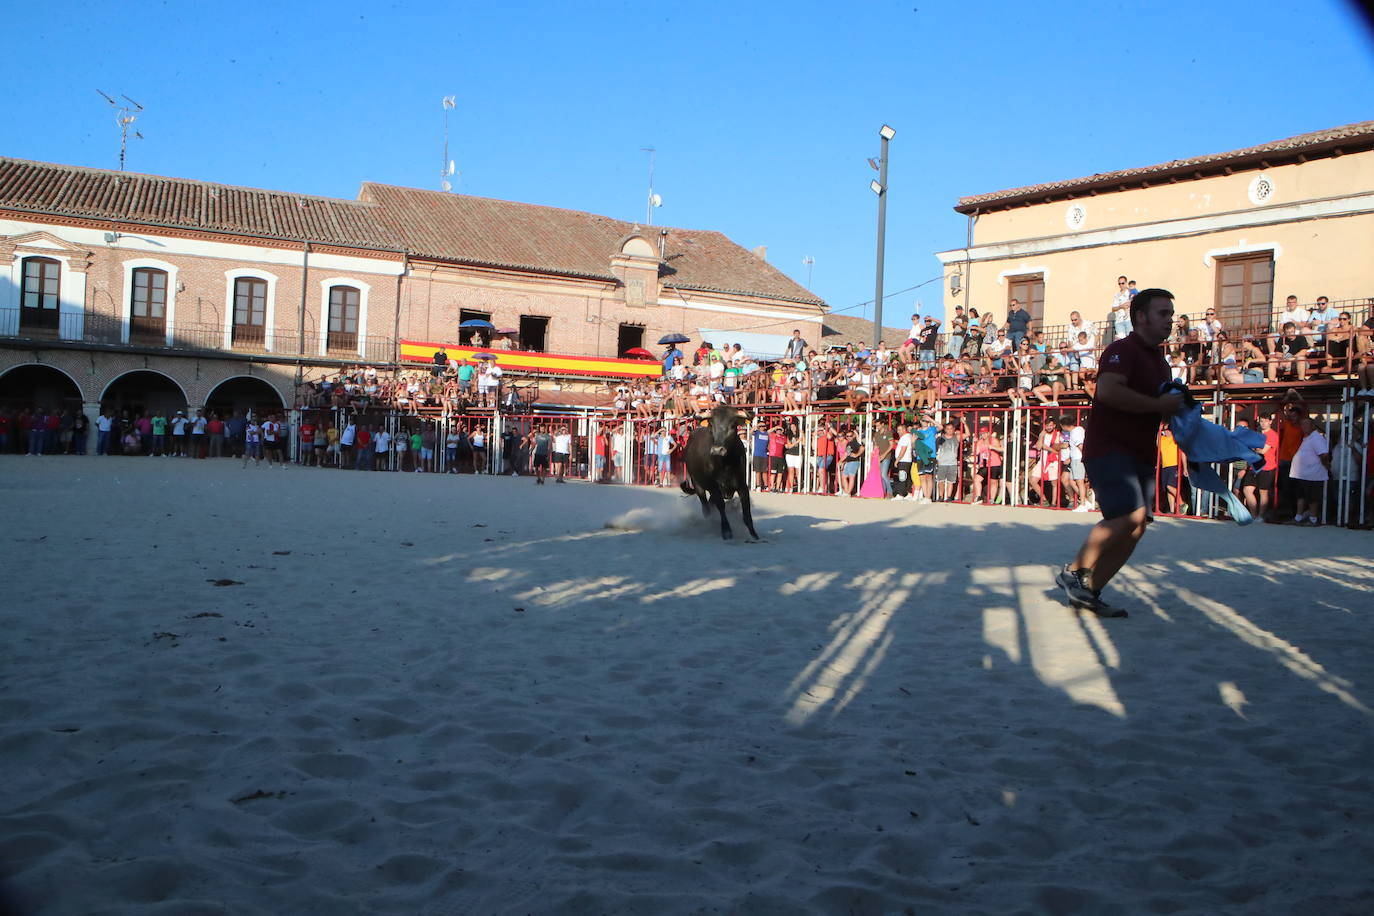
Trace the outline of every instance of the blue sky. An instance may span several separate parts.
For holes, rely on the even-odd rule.
[[[1352,4],[1331,0],[1031,4],[1006,2],[740,3],[264,3],[66,2],[57,14],[29,4],[7,13],[8,46],[0,70],[11,98],[23,101],[0,128],[0,154],[95,167],[118,167],[118,128],[96,89],[129,95],[146,107],[128,157],[130,170],[348,198],[363,180],[435,188],[442,160],[442,96],[458,96],[449,124],[459,192],[643,219],[649,145],[656,148],[657,224],[723,231],[742,246],[767,245],[770,262],[805,284],[804,256],[814,257],[812,289],[838,310],[869,316],[873,292],[876,201],[868,187],[881,124],[892,124],[885,316],[904,319],[915,301],[940,302],[939,282],[906,291],[941,274],[933,252],[963,244],[965,221],[951,209],[960,196],[1240,147],[1374,117],[1374,40]]]

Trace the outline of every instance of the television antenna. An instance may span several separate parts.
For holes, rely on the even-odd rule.
[[[662,206],[662,198],[654,192],[653,186],[656,149],[651,147],[640,150],[649,154],[648,177],[648,192],[646,206],[646,225],[653,226],[652,215],[653,209]]]
[[[442,98],[442,106],[444,114],[444,136],[443,159],[441,170],[441,179],[440,186],[442,191],[447,192],[452,191],[452,184],[449,177],[456,175],[456,164],[449,156],[449,111],[456,107],[456,96],[450,95]]]
[[[802,263],[807,269],[807,275],[808,279],[806,285],[808,290],[811,289],[812,281],[812,271],[815,261],[813,257],[807,255],[802,258]]]
[[[144,110],[143,106],[125,95],[119,96],[128,104],[121,104],[98,88],[97,91],[117,113],[116,121],[121,131],[121,141],[119,161],[119,168],[123,172],[126,162],[127,143],[131,131],[135,139],[143,139],[143,135],[136,130],[131,130],[133,124]]]

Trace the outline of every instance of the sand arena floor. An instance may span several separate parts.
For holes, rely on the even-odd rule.
[[[38,913],[1010,913],[1014,912],[1367,913],[1374,909],[1374,715],[1371,536],[1367,533],[1164,521],[1155,526],[1120,585],[1129,620],[1099,621],[1067,610],[1049,587],[1053,567],[1072,552],[1090,520],[1075,514],[763,495],[755,502],[762,543],[728,542],[674,491],[575,484],[539,487],[524,479],[242,468],[230,460],[0,458],[0,564],[6,582],[0,666],[0,874],[12,907]]]

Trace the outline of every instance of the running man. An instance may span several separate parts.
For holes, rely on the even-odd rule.
[[[1157,435],[1161,420],[1178,411],[1183,396],[1176,392],[1160,395],[1160,389],[1172,376],[1159,347],[1171,333],[1174,313],[1173,294],[1161,289],[1144,289],[1129,301],[1129,315],[1133,331],[1104,350],[1083,446],[1084,464],[1104,520],[1093,527],[1074,560],[1058,573],[1055,583],[1064,589],[1072,606],[1089,609],[1105,617],[1126,617],[1126,611],[1106,605],[1100,593],[1130,557],[1149,524],[1155,497]]]

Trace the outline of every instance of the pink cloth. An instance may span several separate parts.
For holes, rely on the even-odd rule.
[[[859,497],[870,498],[885,498],[885,492],[882,479],[881,464],[876,452],[870,444],[869,448],[870,456],[868,471],[859,492]]]

